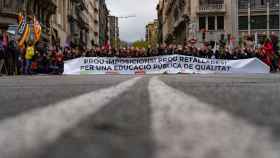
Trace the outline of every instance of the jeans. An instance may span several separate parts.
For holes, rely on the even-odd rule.
[[[25,75],[31,74],[31,67],[32,61],[30,60],[26,60],[25,69]]]
[[[0,75],[2,71],[2,69],[4,65],[5,60],[4,59],[0,59]]]

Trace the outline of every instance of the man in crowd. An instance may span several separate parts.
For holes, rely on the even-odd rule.
[[[25,73],[26,75],[30,75],[32,73],[31,70],[32,61],[34,54],[35,56],[35,51],[33,46],[32,43],[29,43],[29,44],[26,50],[25,58],[26,62],[25,67]]]
[[[5,58],[6,54],[5,49],[3,45],[3,41],[1,33],[0,35],[0,77],[2,74],[2,70],[4,66],[5,62]]]

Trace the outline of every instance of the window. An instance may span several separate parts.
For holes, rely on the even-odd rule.
[[[279,15],[271,15],[270,18],[270,29],[279,29]]]
[[[215,30],[215,17],[213,16],[209,16],[208,19],[208,30]]]
[[[206,29],[206,17],[199,17],[199,30]]]
[[[260,16],[252,16],[251,19],[251,29],[266,29],[267,27],[267,23],[266,16],[264,15]]]
[[[240,16],[239,19],[239,30],[247,30],[248,28],[248,17],[246,16]]]
[[[224,16],[217,16],[217,29],[220,30],[224,30]]]
[[[267,29],[267,19],[266,15],[261,15],[259,16],[252,16],[251,19],[251,29],[260,29],[264,30]],[[270,29],[278,29],[279,27],[279,16],[277,15],[271,15],[270,18]],[[248,17],[246,16],[243,16],[239,17],[239,29],[242,30],[247,30],[248,28]]]

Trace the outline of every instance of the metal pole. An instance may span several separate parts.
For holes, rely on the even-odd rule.
[[[279,28],[279,32],[277,33],[279,33],[278,37],[278,41],[280,41],[280,2],[278,3],[279,11],[279,23],[278,21]]]
[[[248,34],[250,37],[251,33],[251,9],[250,0],[248,3]]]
[[[236,2],[235,6],[236,4],[235,10],[236,8],[235,14],[236,14],[235,19],[236,23],[235,21],[236,25],[235,23],[236,38],[235,36],[236,40],[235,39],[236,42],[239,41],[239,0],[236,0],[235,4]],[[236,45],[238,45],[237,42]]]
[[[236,3],[236,11],[237,9],[236,14],[236,31],[237,33],[236,37],[238,40],[239,36],[239,2],[238,1],[240,0],[237,0]]]
[[[270,30],[270,4],[271,3],[267,2],[267,38],[269,38]]]

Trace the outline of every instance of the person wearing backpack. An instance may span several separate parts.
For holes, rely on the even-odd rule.
[[[31,68],[33,56],[35,55],[34,46],[30,43],[27,48],[26,51],[25,58],[26,62],[25,67],[25,73],[26,75],[30,75],[31,73]]]

